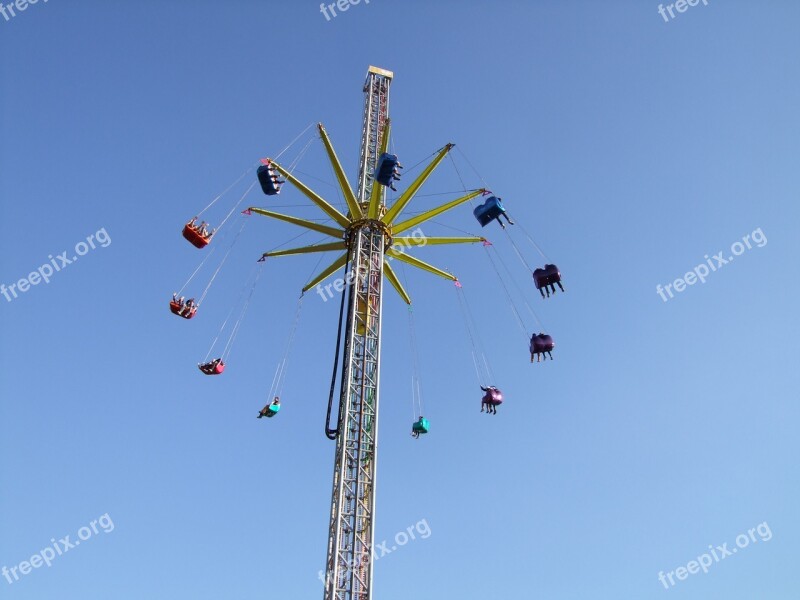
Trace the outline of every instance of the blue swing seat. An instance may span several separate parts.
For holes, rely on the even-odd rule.
[[[374,179],[379,183],[387,187],[392,185],[393,178],[393,174],[399,162],[397,156],[389,153],[384,153],[380,155],[374,174]]]
[[[260,165],[257,171],[258,180],[265,195],[271,196],[280,193],[280,187],[272,180],[272,176],[275,174],[272,168],[266,165]]]
[[[498,219],[501,214],[505,213],[505,209],[501,203],[501,199],[494,196],[491,196],[481,205],[474,209],[473,214],[481,225],[483,227],[485,226],[493,220]]]

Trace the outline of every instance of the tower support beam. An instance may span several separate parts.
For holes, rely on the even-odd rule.
[[[356,277],[350,277],[342,384],[340,396],[325,582],[324,600],[372,600],[375,493],[377,450],[381,318],[384,252],[390,242],[386,228],[368,219],[351,225],[347,235],[349,267]],[[391,72],[370,66],[364,89],[365,97],[358,184],[358,203],[363,212],[367,214],[374,184],[372,177],[377,162],[383,130],[388,118],[389,89],[393,76]],[[384,190],[378,190],[381,213],[385,207]]]

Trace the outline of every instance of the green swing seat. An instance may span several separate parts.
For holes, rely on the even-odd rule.
[[[412,429],[413,433],[425,434],[429,432],[430,425],[428,419],[421,417],[418,421],[413,424]]]

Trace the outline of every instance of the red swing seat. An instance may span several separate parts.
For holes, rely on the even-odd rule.
[[[225,363],[221,361],[215,365],[213,362],[209,363],[198,365],[198,368],[206,375],[219,375],[223,373],[225,369]]]
[[[197,248],[204,248],[209,242],[211,236],[203,236],[196,227],[186,224],[183,229],[182,234],[184,238]]]
[[[182,317],[186,319],[190,319],[194,317],[197,310],[197,306],[192,307],[189,311],[185,311],[185,306],[183,306],[177,302],[173,301],[170,301],[170,309],[172,313],[178,316]]]

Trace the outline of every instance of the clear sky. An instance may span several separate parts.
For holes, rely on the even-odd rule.
[[[538,328],[516,291],[518,285],[555,341],[554,361],[530,365],[526,342],[484,247],[420,248],[414,254],[459,275],[504,402],[495,417],[482,414],[469,343],[453,283],[409,269],[399,271],[414,299],[424,409],[432,432],[413,441],[408,311],[392,290],[384,299],[376,540],[398,548],[375,563],[375,599],[791,599],[798,595],[798,320],[796,311],[800,172],[800,3],[711,0],[660,15],[657,2],[644,0],[488,2],[370,0],[326,20],[315,1],[41,1],[0,20],[0,281],[6,288],[62,255],[86,254],[9,301],[1,295],[0,563],[18,575],[0,576],[0,597],[13,599],[311,599],[322,595],[334,445],[322,433],[333,356],[338,302],[306,294],[277,419],[258,420],[291,326],[300,289],[319,262],[315,255],[267,261],[223,377],[204,377],[196,370],[264,251],[318,241],[295,226],[251,215],[194,321],[170,315],[166,304],[214,245],[218,248],[186,291],[199,296],[244,218],[234,214],[208,249],[198,251],[180,237],[180,226],[262,157],[278,153],[310,124],[323,121],[352,180],[356,176],[364,77],[370,64],[395,71],[391,100],[395,151],[409,168],[452,141],[455,166],[469,189],[487,184],[562,273],[567,292],[542,301],[527,270],[496,223],[481,230],[466,204],[423,227],[427,235],[484,234],[494,242],[529,333]],[[456,196],[463,186],[448,159],[408,209],[416,213]],[[297,168],[310,185],[341,207],[318,139]],[[293,189],[269,199],[256,188],[243,203],[310,217],[309,201]],[[253,172],[203,216],[217,225],[253,180]],[[508,233],[533,267],[545,262],[516,225]],[[52,541],[88,539],[50,560]],[[36,554],[52,563],[19,575]],[[418,538],[398,546],[396,534],[410,528]],[[314,129],[285,153],[293,160]],[[94,234],[95,249],[78,245]]]

